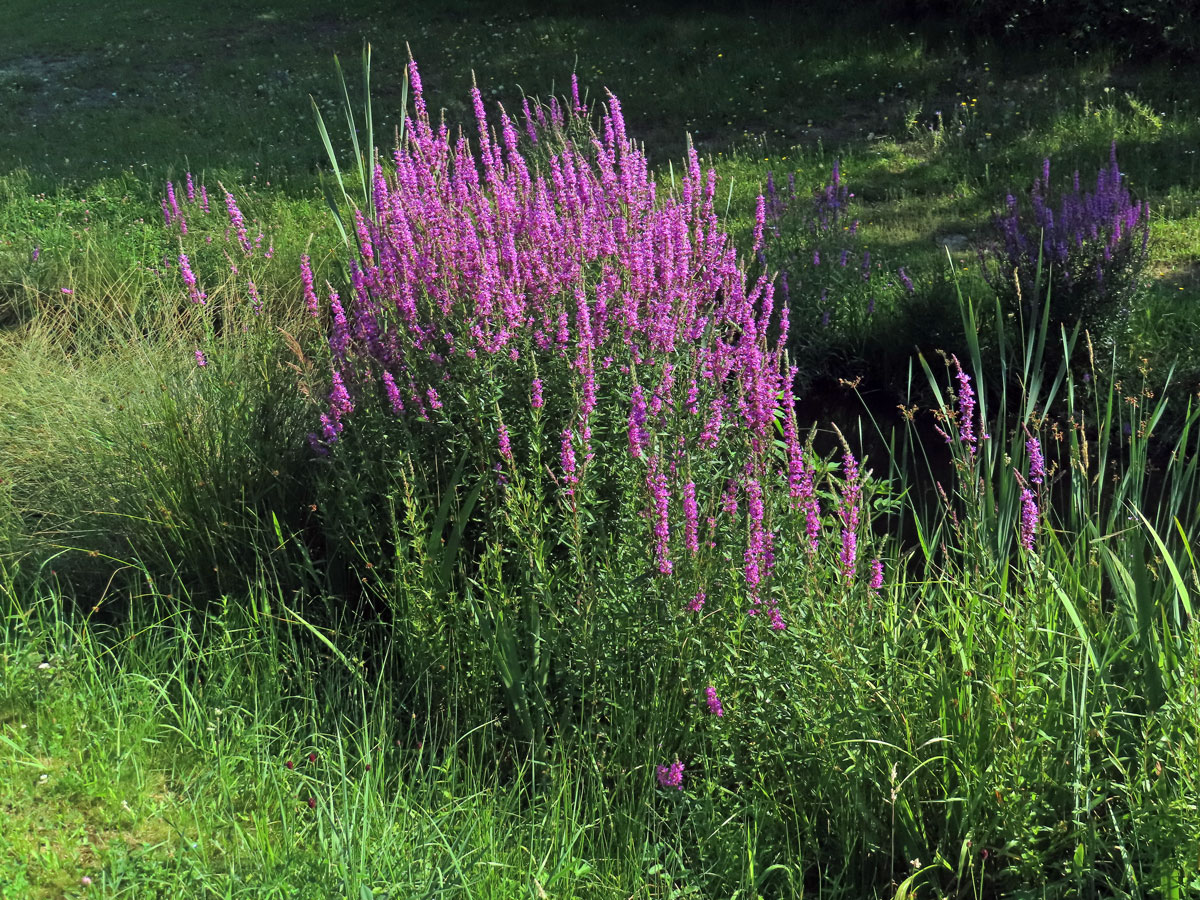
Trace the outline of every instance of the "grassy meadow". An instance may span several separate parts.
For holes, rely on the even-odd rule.
[[[1182,898],[1200,895],[1200,433],[1200,71],[1194,64],[1058,42],[971,39],[956,21],[905,17],[887,4],[695,3],[437,3],[58,5],[11,0],[0,11],[0,704],[0,898],[308,898]],[[1063,257],[1094,252],[1067,283],[1056,258],[1014,274],[995,223],[1010,195],[1023,216],[1047,158],[1055,214],[1076,170],[1088,192],[1116,146],[1121,185],[1137,201],[1116,237],[1062,238]],[[1095,318],[1057,317],[1059,297],[1101,299]],[[362,178],[371,143],[379,149],[380,178]],[[473,83],[494,131],[476,130]]]

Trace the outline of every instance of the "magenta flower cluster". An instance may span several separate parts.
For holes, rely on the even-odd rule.
[[[656,774],[659,784],[663,787],[672,787],[682,791],[683,785],[684,764],[677,759],[670,765],[658,765]]]
[[[1045,462],[1040,440],[1035,435],[1029,434],[1026,444],[1026,448],[1029,459],[1029,481],[1036,485],[1043,485],[1046,475]]]
[[[1027,439],[1025,446],[1029,461],[1028,483],[1015,471],[1015,476],[1021,488],[1020,501],[1019,542],[1026,552],[1033,552],[1040,519],[1040,511],[1035,489],[1041,490],[1046,481],[1047,473],[1043,451],[1039,438],[1026,428]]]
[[[976,428],[977,404],[975,391],[969,375],[964,371],[956,355],[951,355],[957,387],[954,393],[956,404],[953,417],[957,430],[957,441],[964,449],[968,463],[978,455],[980,441],[991,440],[985,429],[981,415],[978,424],[978,432]],[[935,426],[938,433],[951,445],[956,439],[940,426]]]
[[[869,587],[872,592],[877,592],[882,588],[884,577],[884,565],[881,559],[875,557],[870,564],[870,573]]]
[[[665,577],[710,546],[724,477],[710,484],[700,477],[720,467],[712,460],[736,457],[744,473],[729,490],[745,493],[750,505],[743,556],[745,585],[753,604],[759,602],[774,566],[778,527],[763,494],[783,485],[809,515],[806,544],[815,549],[820,524],[810,469],[804,461],[791,408],[793,372],[786,370],[780,348],[787,335],[787,315],[767,274],[748,277],[715,211],[716,175],[691,150],[677,194],[659,190],[644,155],[626,134],[620,103],[610,95],[594,131],[577,99],[567,108],[526,103],[523,122],[500,110],[498,121],[489,121],[478,89],[471,90],[477,128],[472,140],[430,120],[415,62],[409,71],[415,110],[390,160],[379,159],[371,182],[373,214],[355,213],[356,244],[347,296],[317,290],[307,257],[300,262],[305,300],[327,329],[332,367],[327,405],[308,441],[321,454],[332,451],[360,404],[406,417],[412,430],[446,428],[457,436],[480,431],[478,446],[491,446],[507,467],[546,470],[526,432],[543,416],[557,438],[558,458],[550,465],[568,508],[584,503],[593,467],[619,462],[610,454],[622,452],[640,473],[653,569]],[[774,457],[776,420],[786,421],[786,462]],[[598,422],[621,443],[595,444]],[[784,627],[779,610],[768,603],[772,627]],[[496,409],[497,422],[481,421],[481,409]],[[765,200],[759,197],[757,222],[765,220]],[[241,223],[230,218],[239,243]]]
[[[165,195],[160,201],[165,227],[177,232],[181,248],[179,254],[162,258],[162,270],[155,270],[160,276],[175,265],[193,303],[206,306],[208,295],[201,287],[194,260],[182,247],[186,238],[194,244],[198,242],[196,233],[189,238],[189,222],[195,225],[199,220],[208,228],[212,223],[204,221],[210,212],[209,194],[204,184],[197,185],[191,173],[187,172],[182,186],[178,188],[173,181],[167,181]],[[222,250],[229,273],[234,276],[239,276],[239,264],[249,259],[271,260],[275,248],[269,242],[265,251],[262,246],[266,237],[261,227],[254,238],[250,237],[249,227],[234,195],[223,188],[227,223],[224,228],[224,246]],[[262,311],[262,300],[253,280],[247,280],[246,291],[256,314]],[[311,293],[311,277],[306,285],[306,296]],[[212,243],[212,235],[208,234],[204,244]]]
[[[829,180],[799,207],[800,246],[788,251],[786,258],[771,261],[780,265],[780,286],[786,301],[794,288],[803,301],[799,311],[806,329],[797,335],[800,347],[807,338],[807,328],[824,328],[836,323],[844,329],[859,326],[875,312],[877,296],[902,286],[907,295],[915,293],[916,286],[904,267],[893,273],[874,260],[859,235],[859,221],[853,214],[854,194],[843,179],[840,161],[835,159]],[[778,187],[772,172],[767,172],[766,209],[770,219],[769,235],[780,239],[785,220],[790,218],[797,207],[796,179],[794,174],[788,176],[786,187]]]
[[[714,686],[710,685],[705,689],[706,704],[708,709],[711,714],[717,717],[724,717],[724,708],[720,699]]]
[[[1027,485],[1022,485],[1020,500],[1020,514],[1019,537],[1021,545],[1026,552],[1032,552],[1038,528],[1039,514],[1037,502],[1033,492]]]
[[[848,583],[854,581],[858,554],[858,533],[860,522],[862,491],[858,463],[853,455],[848,449],[843,452],[843,483],[839,513],[841,524],[841,549],[839,557],[843,577]]]
[[[1108,164],[1098,171],[1093,191],[1082,189],[1079,172],[1075,171],[1070,189],[1056,196],[1050,177],[1050,159],[1044,159],[1040,177],[1035,180],[1025,206],[1011,193],[1006,196],[1004,209],[995,219],[995,242],[983,255],[985,277],[999,290],[1009,295],[1014,292],[1014,271],[1027,312],[1037,312],[1041,301],[1036,280],[1039,266],[1050,283],[1051,314],[1054,321],[1070,321],[1082,315],[1090,325],[1108,323],[1090,320],[1114,303],[1125,301],[1136,286],[1147,259],[1150,230],[1148,202],[1133,201],[1118,165],[1115,140],[1111,146]]]

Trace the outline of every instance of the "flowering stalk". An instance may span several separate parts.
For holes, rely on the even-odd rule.
[[[1043,485],[1046,475],[1045,463],[1040,441],[1036,436],[1030,433],[1026,427],[1027,436],[1026,449],[1029,459],[1029,481],[1034,484]]]
[[[206,295],[198,289],[197,280],[195,275],[191,267],[189,259],[185,253],[181,252],[178,257],[178,262],[181,275],[188,289],[189,295],[194,303],[203,305],[206,301]]]
[[[1021,485],[1020,506],[1019,540],[1022,547],[1027,553],[1032,553],[1034,548],[1040,516],[1036,498],[1033,492],[1016,472],[1018,480]]]
[[[877,558],[871,561],[870,566],[871,578],[870,576],[869,587],[872,592],[877,592],[882,588],[884,576],[884,566],[881,559]]]
[[[843,482],[839,515],[841,523],[841,550],[839,556],[842,574],[847,583],[853,582],[856,570],[858,530],[860,520],[861,486],[857,461],[849,450],[845,449],[843,453]]]

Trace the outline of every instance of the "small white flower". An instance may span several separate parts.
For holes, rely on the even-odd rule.
[[[36,667],[40,670],[47,670],[51,668],[50,662],[44,661]]]

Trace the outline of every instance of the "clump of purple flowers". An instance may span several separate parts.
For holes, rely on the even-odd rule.
[[[1015,305],[1019,293],[1025,315],[1038,321],[1047,289],[1050,293],[1050,321],[1072,324],[1078,320],[1094,330],[1110,324],[1125,309],[1138,286],[1147,260],[1150,229],[1148,203],[1133,200],[1119,168],[1114,140],[1108,164],[1099,170],[1092,190],[1082,189],[1079,172],[1075,171],[1070,189],[1055,192],[1050,178],[1050,159],[1044,160],[1041,174],[1032,185],[1027,203],[1021,203],[1013,193],[1007,195],[1004,209],[994,219],[995,239],[982,253],[984,273],[991,285]],[[1036,282],[1040,260],[1043,283]]]
[[[797,202],[795,174],[789,176],[786,187],[778,187],[772,172],[768,172],[766,208],[770,221],[769,261],[780,268],[779,286],[799,318],[800,327],[792,333],[792,358],[805,359],[825,353],[837,332],[860,342],[866,326],[875,314],[878,300],[888,296],[896,305],[917,291],[913,278],[903,267],[894,272],[873,257],[859,232],[859,221],[854,212],[854,195],[844,180],[840,160],[835,160],[827,183],[813,191],[806,202]]]
[[[683,782],[684,764],[677,759],[670,766],[660,765],[657,768],[657,779],[661,787],[673,787],[681,791],[683,787],[682,780]]]
[[[821,235],[836,234],[843,220],[849,217],[850,200],[855,196],[841,180],[840,160],[835,160],[829,182],[820,190],[815,193],[813,200],[813,207],[809,225],[813,232]],[[855,219],[850,227],[855,233],[859,222]]]
[[[409,68],[416,111],[391,159],[374,167],[372,212],[356,211],[357,254],[350,264],[350,292],[327,303],[333,390],[310,444],[326,453],[340,440],[349,417],[362,403],[403,416],[428,450],[469,440],[472,447],[491,447],[509,469],[553,470],[572,510],[593,501],[591,473],[619,464],[639,473],[650,567],[664,578],[678,572],[680,562],[714,548],[699,541],[700,513],[717,514],[715,491],[697,476],[730,454],[745,464],[738,485],[751,499],[751,518],[732,527],[743,535],[744,585],[752,603],[759,598],[773,569],[776,542],[767,486],[788,485],[789,465],[776,459],[773,448],[781,398],[792,398],[792,377],[775,338],[788,327],[768,274],[748,277],[714,210],[716,178],[691,151],[678,197],[660,195],[642,151],[627,136],[619,102],[610,96],[597,132],[581,115],[582,105],[535,107],[521,124],[500,109],[499,123],[489,122],[478,88],[472,92],[477,128],[474,142],[430,121],[414,64]],[[811,483],[792,426],[786,443],[798,499],[816,518]],[[538,460],[528,432],[543,420],[548,434],[557,435],[558,460]],[[591,444],[592,429],[603,422],[603,434],[617,434],[628,459],[619,463],[617,443]],[[306,258],[300,272],[309,309],[318,298]],[[234,245],[243,242],[244,219],[231,217]],[[782,627],[779,611],[769,604],[771,624]],[[495,409],[497,422],[484,421],[480,409]],[[765,199],[759,198],[758,221],[765,219]],[[806,538],[815,542],[815,520]]]
[[[724,709],[721,701],[714,686],[710,685],[705,689],[706,704],[708,709],[711,714],[717,717],[723,717],[724,713]]]
[[[617,98],[596,105],[598,123],[583,118],[581,102],[524,105],[523,121],[501,109],[489,119],[478,89],[471,91],[476,123],[470,137],[430,120],[414,64],[409,70],[415,108],[391,157],[376,157],[369,208],[352,215],[357,240],[347,242],[347,284],[319,292],[308,260],[301,264],[301,282],[328,344],[326,383],[304,385],[324,399],[308,441],[336,477],[342,471],[367,491],[381,468],[400,458],[428,496],[471,496],[454,565],[428,614],[447,629],[463,618],[456,585],[501,583],[520,613],[512,616],[518,647],[552,643],[539,657],[556,670],[545,684],[565,683],[572,653],[585,654],[597,634],[643,659],[679,652],[705,654],[725,626],[779,633],[798,620],[796,581],[826,579],[844,590],[858,559],[863,483],[848,449],[842,498],[842,559],[821,532],[834,522],[833,500],[822,523],[816,457],[803,449],[794,411],[796,373],[783,352],[791,321],[770,273],[744,264],[714,209],[718,177],[691,150],[676,191],[659,191],[644,154],[628,136]],[[419,546],[440,549],[436,534],[400,535],[372,517],[375,497],[366,496],[354,526],[378,543],[420,537]],[[682,789],[683,763],[656,767],[660,785]],[[752,257],[765,239],[767,198],[758,198]],[[550,689],[515,709],[549,708],[566,697]],[[519,623],[552,619],[560,624],[534,637]],[[715,688],[704,694],[709,713],[724,716]],[[820,269],[842,268],[827,254]]]
[[[232,280],[238,283],[234,294],[249,301],[249,306],[257,316],[265,306],[255,281],[257,269],[268,265],[274,254],[274,247],[256,220],[253,224],[257,234],[251,238],[248,224],[233,194],[225,190],[225,207],[223,213],[212,214],[206,186],[187,172],[181,185],[168,180],[161,203],[165,227],[177,233],[180,250],[177,256],[162,257],[161,268],[152,269],[160,278],[176,266],[191,301],[198,305],[207,305],[208,295],[202,287],[215,279]],[[312,273],[305,258],[302,267],[302,280],[310,311],[316,316],[319,307],[312,283]]]

